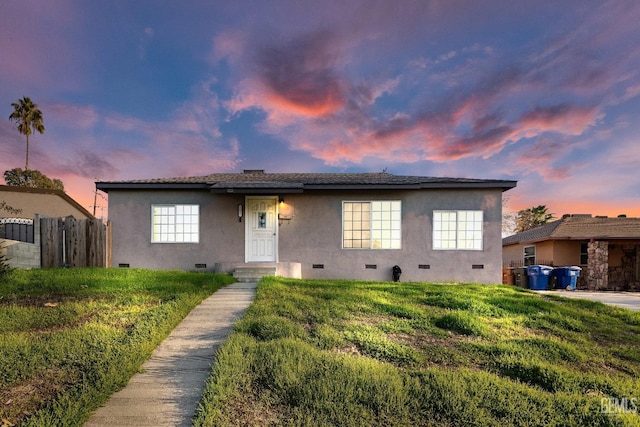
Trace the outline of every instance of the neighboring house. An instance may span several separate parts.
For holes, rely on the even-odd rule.
[[[580,266],[582,270],[578,279],[578,288],[600,290],[640,290],[640,218],[628,218],[623,215],[616,218],[586,215],[564,215],[562,218],[539,227],[503,238],[503,264],[508,267],[543,263],[558,266]]]
[[[59,190],[41,189],[0,185],[0,201],[5,202],[8,207],[19,210],[18,213],[0,210],[0,253],[8,258],[8,265],[17,268],[38,268],[43,265],[42,251],[40,235],[40,217],[51,217],[55,218],[72,216],[76,219],[94,219],[94,216],[64,192]]]
[[[0,201],[4,201],[9,207],[22,210],[18,215],[0,210],[0,218],[15,217],[33,219],[36,214],[51,217],[63,217],[72,216],[77,219],[94,219],[94,216],[63,191],[59,190],[43,189],[0,185]]]
[[[287,277],[322,278],[352,278],[374,280],[392,280],[392,266],[399,265],[402,270],[401,281],[449,281],[495,283],[501,282],[501,193],[516,186],[516,181],[400,176],[384,173],[265,173],[261,170],[248,170],[241,173],[222,173],[196,177],[96,183],[97,188],[109,194],[109,217],[112,224],[112,266],[187,270],[198,269],[237,273],[245,267],[268,266],[277,269],[276,274]]]

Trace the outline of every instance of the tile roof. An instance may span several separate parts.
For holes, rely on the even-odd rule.
[[[613,218],[584,215],[567,216],[539,227],[506,237],[502,239],[503,246],[521,243],[530,243],[547,240],[578,240],[601,239],[640,239],[640,218],[631,218],[621,217]]]
[[[446,178],[394,175],[386,172],[380,173],[267,173],[257,170],[253,170],[242,173],[216,173],[204,176],[164,178],[124,181],[100,182],[96,183],[97,188],[105,190],[121,188],[146,188],[178,186],[182,185],[207,186],[212,190],[233,189],[241,188],[246,189],[255,189],[259,188],[270,189],[287,188],[291,189],[316,188],[374,187],[379,188],[385,187],[390,188],[394,187],[415,188],[487,187],[500,188],[507,190],[516,186],[516,181],[460,178]]]

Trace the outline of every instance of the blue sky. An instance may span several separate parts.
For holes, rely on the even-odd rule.
[[[43,110],[46,133],[31,138],[30,167],[63,180],[70,195],[89,208],[93,203],[94,181],[200,175],[259,168],[272,172],[351,172],[387,170],[393,174],[518,179],[518,187],[508,192],[510,211],[543,204],[557,216],[567,213],[640,216],[640,119],[640,2],[634,1],[365,1],[154,1],[8,0],[0,3],[0,116],[9,117],[12,103],[27,95]],[[12,123],[2,118],[0,122],[0,170],[24,166],[25,142]]]

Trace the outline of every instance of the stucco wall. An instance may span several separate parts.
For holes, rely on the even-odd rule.
[[[0,200],[4,201],[10,207],[22,210],[18,215],[0,211],[0,217],[34,218],[36,214],[52,217],[63,217],[72,216],[77,219],[84,219],[89,217],[84,213],[58,195],[54,194],[49,194],[33,193],[26,191],[3,191],[0,191]]]
[[[561,265],[556,262],[554,257],[555,252],[553,240],[544,242],[521,244],[517,244],[506,246],[502,248],[502,256],[504,266],[509,266],[513,263],[516,267],[522,265],[524,258],[524,247],[535,246],[536,250],[536,264],[543,263],[549,263],[553,260],[554,265]]]
[[[207,264],[206,270],[212,270],[216,262],[244,262],[244,223],[237,222],[237,205],[244,202],[244,196],[213,195],[207,191],[111,191],[109,195],[109,215],[112,225],[112,266],[117,267],[121,264],[128,264],[132,268],[136,267],[156,269],[172,269],[195,270],[197,264]],[[200,213],[200,228],[199,243],[151,243],[151,204],[198,204]]]
[[[283,195],[286,203],[283,209],[291,219],[279,221],[279,262],[301,262],[303,278],[355,278],[377,280],[391,280],[391,267],[397,263],[403,270],[401,281],[471,281],[481,283],[501,283],[501,190],[434,190],[430,191],[378,192],[345,192],[341,194],[322,192]],[[132,267],[167,269],[195,269],[195,264],[207,264],[207,270],[211,270],[216,262],[244,262],[244,222],[237,222],[237,205],[244,202],[244,196],[192,191],[112,191],[109,195],[109,214],[113,229],[113,266],[128,264]],[[402,250],[388,250],[342,249],[342,203],[346,200],[402,200]],[[483,251],[432,251],[432,210],[465,209],[484,210]],[[151,205],[163,203],[200,204],[200,242],[196,244],[151,244]],[[314,263],[324,265],[323,269],[313,268]],[[376,269],[365,268],[366,265],[377,265]],[[418,267],[429,265],[428,269]]]
[[[580,266],[580,247],[582,242],[578,241],[556,241],[554,245],[553,254],[554,266]]]
[[[523,246],[519,244],[513,244],[515,245],[504,246],[502,249],[502,261],[504,266],[510,266],[512,262],[519,266],[523,261]]]

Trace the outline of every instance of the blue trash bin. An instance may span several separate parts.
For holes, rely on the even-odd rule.
[[[544,290],[548,289],[549,283],[549,278],[553,269],[552,267],[541,265],[532,265],[527,267],[527,274],[529,278],[529,289],[534,290]]]
[[[557,278],[556,288],[558,289],[575,290],[577,285],[577,279],[580,274],[581,268],[576,266],[570,266],[568,267],[556,267],[553,272],[553,273]]]

